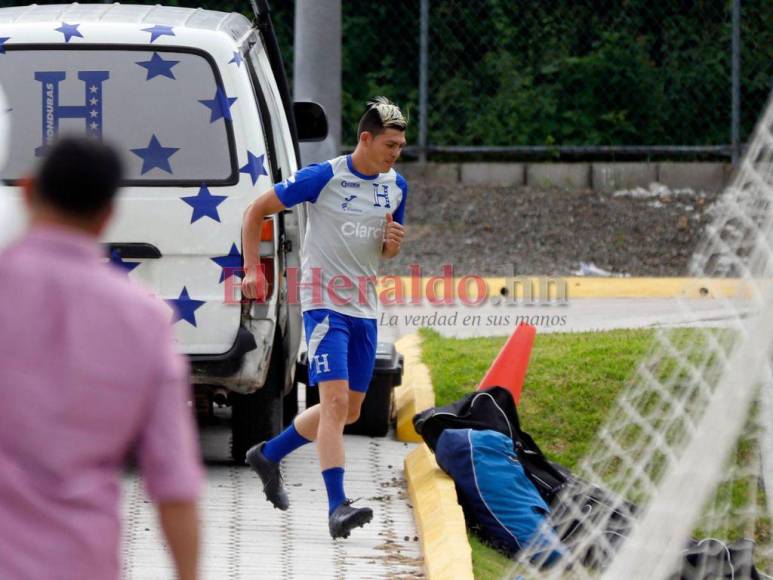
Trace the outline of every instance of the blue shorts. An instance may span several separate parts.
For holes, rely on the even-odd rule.
[[[349,316],[327,309],[315,309],[303,313],[304,328],[308,347],[308,368],[310,385],[317,385],[321,382],[333,380],[348,380],[350,390],[365,393],[368,388],[374,370],[377,339],[377,320]]]

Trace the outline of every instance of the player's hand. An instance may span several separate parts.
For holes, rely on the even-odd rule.
[[[266,295],[266,280],[262,265],[258,264],[253,266],[249,266],[245,268],[245,277],[241,286],[242,293],[244,298],[257,300],[259,302],[265,301]]]
[[[383,253],[388,256],[393,256],[399,253],[405,231],[403,225],[395,221],[391,213],[386,213],[386,223],[384,232]]]

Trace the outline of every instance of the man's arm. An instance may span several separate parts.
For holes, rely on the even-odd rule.
[[[384,239],[382,247],[382,257],[386,259],[391,259],[399,254],[404,234],[404,228],[402,224],[394,220],[392,214],[386,213],[386,224],[384,232]]]
[[[396,182],[402,193],[401,201],[394,213],[386,215],[386,224],[384,234],[384,242],[382,248],[382,258],[387,259],[393,258],[399,254],[404,235],[404,218],[406,203],[408,195],[408,185],[404,178],[399,174],[397,174]]]
[[[154,343],[155,371],[150,374],[146,391],[147,407],[137,444],[137,459],[145,486],[150,498],[157,507],[164,533],[170,546],[179,579],[195,580],[198,563],[198,522],[195,508],[203,483],[203,470],[193,409],[189,402],[193,400],[188,360],[175,351],[172,329],[168,322],[162,319],[156,324],[147,326],[147,338]],[[162,312],[159,305],[159,318]]]
[[[265,277],[259,266],[259,254],[260,238],[263,221],[266,216],[283,211],[285,207],[272,188],[261,195],[247,207],[243,217],[242,234],[242,249],[244,261],[245,277],[241,287],[243,295],[247,298],[261,300],[265,299]]]
[[[178,575],[178,580],[197,580],[197,566],[199,559],[199,531],[198,510],[195,502],[187,501],[166,501],[158,504],[158,510],[161,526],[172,555]]]

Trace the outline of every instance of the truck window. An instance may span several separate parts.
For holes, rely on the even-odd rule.
[[[105,47],[70,49],[59,47],[8,47],[0,65],[0,82],[7,93],[11,124],[11,153],[2,174],[3,181],[16,180],[30,171],[47,146],[60,135],[67,133],[85,134],[112,143],[122,152],[129,184],[197,185],[203,182],[213,185],[236,183],[238,176],[233,144],[232,116],[242,103],[224,90],[218,73],[205,53],[197,51],[132,49]]]

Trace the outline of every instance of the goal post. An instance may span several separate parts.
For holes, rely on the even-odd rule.
[[[734,542],[752,539],[754,566],[768,578],[773,572],[773,529],[773,384],[771,366],[773,348],[773,99],[772,95],[731,184],[710,211],[712,219],[691,263],[691,275],[702,278],[732,278],[738,281],[735,296],[714,298],[724,315],[713,327],[658,329],[652,349],[619,396],[576,474],[577,479],[563,492],[546,525],[553,527],[568,549],[569,556],[545,570],[542,554],[524,550],[511,573],[518,576],[547,578],[666,579],[685,569],[684,549],[705,539],[720,542],[729,555]],[[679,304],[688,315],[694,308],[694,300],[684,299]]]

